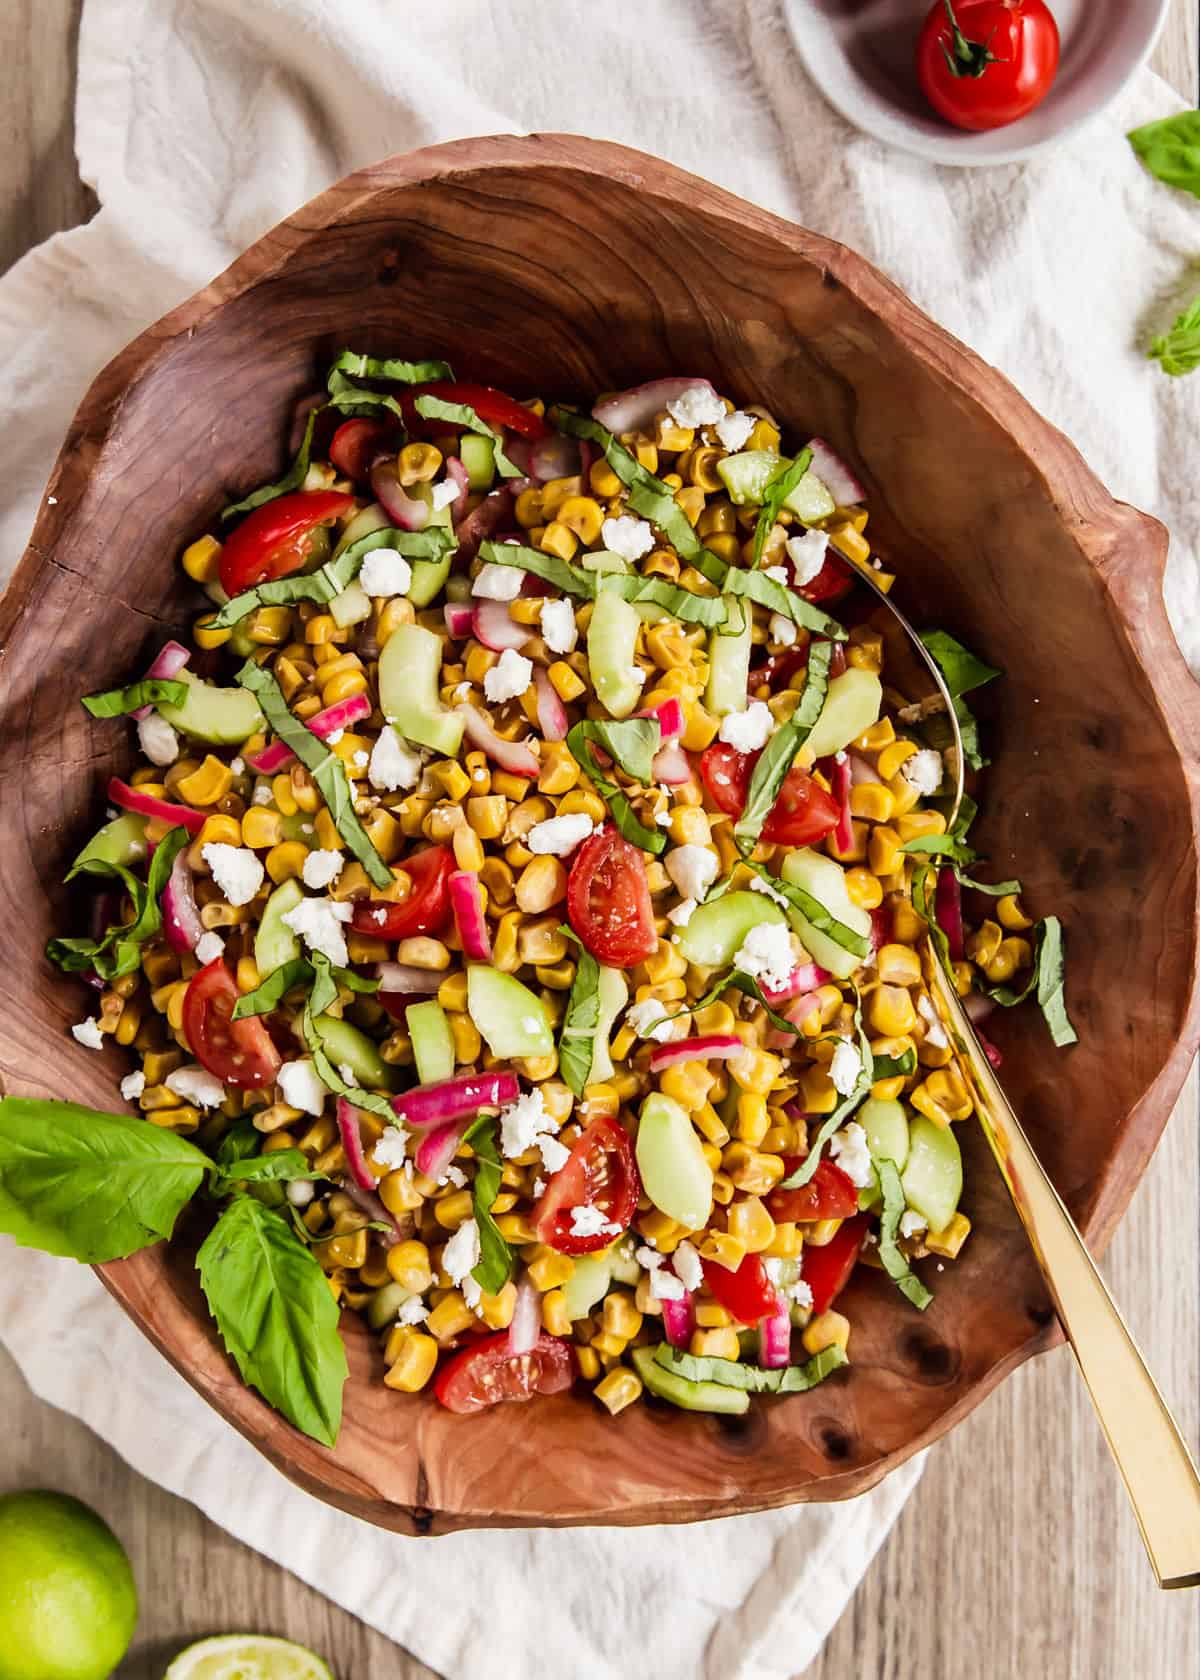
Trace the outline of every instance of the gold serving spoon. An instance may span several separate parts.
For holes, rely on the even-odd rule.
[[[970,1086],[976,1114],[1030,1242],[1127,1491],[1149,1557],[1162,1589],[1200,1585],[1200,1477],[1180,1432],[1068,1210],[1060,1198],[1000,1086],[953,985],[927,939],[924,954],[925,973],[938,1014],[951,1037]],[[910,623],[865,569],[855,569],[907,635],[932,685],[928,698],[915,703],[914,715],[945,712],[954,743],[945,756],[954,787],[947,829],[952,828],[963,797],[963,747],[957,716],[942,674]]]

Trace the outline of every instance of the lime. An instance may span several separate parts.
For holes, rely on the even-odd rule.
[[[137,1595],[130,1563],[119,1541],[96,1513],[68,1495],[42,1490],[0,1496],[0,1680],[107,1680],[128,1649],[137,1620]]]
[[[310,1650],[280,1638],[243,1634],[209,1638],[190,1646],[177,1656],[168,1670],[164,1680],[335,1680],[332,1672],[324,1662]]]

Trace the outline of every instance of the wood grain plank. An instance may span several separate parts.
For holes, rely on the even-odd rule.
[[[1151,60],[1152,67],[1190,103],[1195,104],[1200,96],[1200,9],[1195,0],[1175,0]]]

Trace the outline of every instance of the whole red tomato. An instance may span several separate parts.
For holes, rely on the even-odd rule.
[[[917,70],[923,93],[938,113],[959,128],[978,131],[995,129],[1014,122],[1038,105],[1050,88],[1058,68],[1060,47],[1057,24],[1043,0],[937,0],[927,16],[917,45]]]

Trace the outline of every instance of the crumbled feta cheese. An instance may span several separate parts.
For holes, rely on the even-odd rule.
[[[667,1300],[682,1300],[686,1292],[684,1285],[676,1275],[664,1268],[652,1274],[650,1280],[650,1294],[652,1299],[660,1301]]]
[[[540,621],[543,640],[550,651],[564,655],[574,650],[578,640],[578,633],[573,605],[568,599],[554,600],[548,599],[543,602],[540,612]]]
[[[124,1077],[120,1083],[120,1093],[123,1099],[130,1102],[135,1101],[142,1095],[146,1084],[146,1078],[143,1071],[137,1070]]]
[[[351,1087],[356,1086],[357,1082],[356,1076],[353,1069],[348,1063],[343,1062],[338,1064],[337,1070],[341,1078],[346,1085]]]
[[[307,836],[315,832],[315,825],[309,822],[305,822],[301,824],[301,832]]]
[[[686,927],[698,906],[695,899],[687,897],[667,913],[667,921],[678,927]]]
[[[228,903],[234,906],[241,906],[253,899],[263,882],[265,873],[263,862],[251,849],[210,841],[202,847],[201,854]]]
[[[452,479],[448,478],[440,482],[432,485],[430,499],[432,511],[438,511],[449,506],[456,500],[459,494],[459,487]]]
[[[759,699],[749,703],[745,710],[726,714],[721,721],[719,736],[721,741],[731,745],[740,752],[752,752],[761,749],[767,742],[775,726],[775,720],[767,704]]]
[[[600,1235],[620,1235],[623,1228],[618,1222],[610,1221],[601,1208],[589,1205],[576,1205],[569,1210],[571,1235],[584,1238]]]
[[[654,548],[653,530],[648,522],[629,515],[605,518],[601,528],[601,539],[605,549],[634,563]]]
[[[332,745],[336,745],[343,737],[345,733],[344,728],[339,728],[329,733],[323,737],[327,744]]]
[[[368,777],[372,786],[383,791],[407,790],[415,786],[421,776],[422,766],[420,755],[403,741],[392,726],[386,724],[375,743],[370,755]]]
[[[169,766],[179,757],[179,740],[176,732],[170,723],[156,711],[151,711],[148,715],[138,721],[137,732],[142,753],[156,766]]]
[[[788,1300],[803,1310],[810,1310],[813,1305],[813,1296],[811,1286],[799,1277],[791,1285],[787,1286],[784,1292]]]
[[[272,787],[269,782],[260,782],[254,789],[251,801],[253,805],[260,806],[271,804],[274,796]]]
[[[216,931],[209,930],[201,934],[194,949],[194,954],[198,962],[205,966],[218,958],[223,956],[225,947],[222,937]]]
[[[202,1108],[217,1108],[225,1099],[225,1089],[222,1081],[202,1067],[194,1064],[176,1069],[168,1075],[165,1081],[167,1087],[188,1102]]]
[[[901,765],[901,773],[908,785],[922,796],[930,796],[936,793],[943,779],[944,767],[941,753],[935,749],[926,748],[918,751]]]
[[[648,1271],[654,1271],[662,1267],[664,1263],[664,1256],[644,1245],[636,1248],[634,1257],[642,1268]]]
[[[291,1205],[298,1208],[303,1208],[309,1205],[313,1199],[315,1194],[313,1183],[307,1179],[298,1179],[288,1183],[286,1187],[286,1196]]]
[[[353,764],[356,768],[365,769],[369,763],[370,755],[366,750],[360,749],[355,751],[352,757]]]
[[[518,1156],[533,1146],[541,1133],[557,1129],[546,1110],[542,1091],[536,1087],[530,1091],[522,1094],[512,1103],[502,1109],[500,1115],[502,1153],[507,1158]]]
[[[324,954],[334,966],[345,967],[348,962],[347,946],[341,923],[345,918],[337,913],[342,907],[327,899],[305,898],[290,911],[283,913],[283,923],[302,939],[309,949]],[[346,909],[353,915],[353,905],[346,905]]]
[[[800,588],[812,582],[820,572],[825,562],[829,540],[827,532],[811,529],[789,538],[786,543],[786,551],[794,569],[794,587]]]
[[[706,845],[686,844],[672,849],[665,858],[665,868],[672,882],[683,896],[701,901],[716,877],[719,865],[716,855]]]
[[[684,1240],[678,1244],[673,1256],[674,1269],[687,1291],[699,1289],[703,1281],[703,1272],[699,1253],[690,1241]]]
[[[532,1188],[532,1195],[535,1199],[541,1197],[545,1191],[546,1187],[546,1180],[540,1176],[534,1180]],[[541,1143],[551,1142],[556,1140],[543,1139]]]
[[[874,1173],[866,1133],[861,1124],[852,1121],[841,1130],[834,1133],[830,1141],[830,1152],[837,1164],[858,1188],[866,1188],[874,1182]]]
[[[791,647],[796,643],[798,636],[797,626],[791,619],[781,613],[772,613],[769,620],[769,635],[771,640],[784,647]]]
[[[625,1014],[625,1024],[631,1027],[638,1037],[652,1039],[658,1042],[668,1042],[679,1036],[678,1028],[687,1031],[686,1020],[668,1020],[666,1008],[659,999],[650,998],[631,1006]]]
[[[486,672],[484,679],[484,695],[489,702],[496,704],[519,697],[529,686],[533,679],[533,669],[532,662],[512,648],[505,648],[497,664]]]
[[[763,568],[763,575],[784,586],[788,586],[789,576],[786,568],[780,565]]]
[[[669,808],[655,812],[655,819],[656,825],[666,828],[670,828],[672,821],[671,813]]]
[[[547,1134],[539,1134],[535,1141],[541,1155],[543,1166],[548,1173],[553,1174],[558,1172],[566,1163],[569,1158],[570,1152],[558,1139]],[[534,1194],[542,1194],[535,1186]]]
[[[836,1090],[842,1095],[849,1095],[853,1090],[862,1072],[863,1065],[860,1051],[847,1040],[842,1039],[836,1046],[829,1069],[831,1079]]]
[[[754,978],[759,979],[766,988],[776,991],[785,987],[796,967],[790,933],[785,925],[772,922],[763,922],[750,929],[734,957],[734,967]]]
[[[449,1183],[454,1189],[461,1189],[466,1186],[467,1178],[463,1169],[452,1163],[447,1169],[442,1178],[438,1180],[439,1185]]]
[[[398,1170],[403,1167],[406,1159],[408,1138],[406,1132],[398,1126],[389,1126],[375,1143],[372,1152],[374,1164],[388,1171]]]
[[[380,547],[369,552],[363,560],[357,581],[368,596],[375,597],[391,597],[405,594],[412,585],[412,568],[408,559],[393,548]]]
[[[470,1218],[459,1227],[445,1244],[442,1256],[442,1265],[454,1284],[461,1286],[470,1278],[471,1270],[480,1262],[481,1252],[479,1229],[475,1218]]]
[[[790,903],[783,893],[763,878],[756,875],[750,880],[750,890],[762,894],[786,909]]]
[[[547,819],[535,825],[525,834],[524,842],[529,851],[535,854],[550,854],[560,857],[566,857],[585,839],[594,831],[595,825],[592,819],[584,814],[579,813]]]
[[[899,1222],[899,1235],[904,1238],[914,1237],[925,1230],[927,1226],[927,1222],[923,1216],[915,1210],[906,1208]]]
[[[726,412],[722,401],[708,383],[697,383],[686,388],[676,397],[666,404],[668,414],[681,427],[692,429],[721,421]]]
[[[740,451],[748,440],[755,426],[755,418],[738,409],[715,422],[715,430],[722,447],[732,453]]]
[[[318,1076],[312,1059],[307,1057],[283,1063],[278,1072],[276,1081],[284,1101],[293,1107],[318,1117],[323,1111],[327,1095],[326,1088]]]
[[[520,568],[489,562],[482,567],[473,582],[471,592],[476,598],[505,602],[511,602],[519,596],[525,574]]]
[[[400,1325],[414,1327],[424,1322],[429,1317],[429,1309],[427,1305],[419,1295],[413,1295],[403,1302],[398,1310],[395,1322]]]
[[[469,698],[472,688],[471,682],[464,680],[456,685],[453,692],[456,701],[461,702]]]
[[[229,767],[235,776],[241,776],[245,770],[245,764],[243,759],[239,756],[235,756],[231,761]]]
[[[923,992],[917,1000],[917,1011],[926,1024],[925,1043],[935,1048],[949,1048],[949,1040],[940,1020],[929,998]]]
[[[305,885],[316,891],[328,886],[338,878],[345,864],[345,859],[339,851],[319,849],[308,853],[302,867],[302,878]]]

